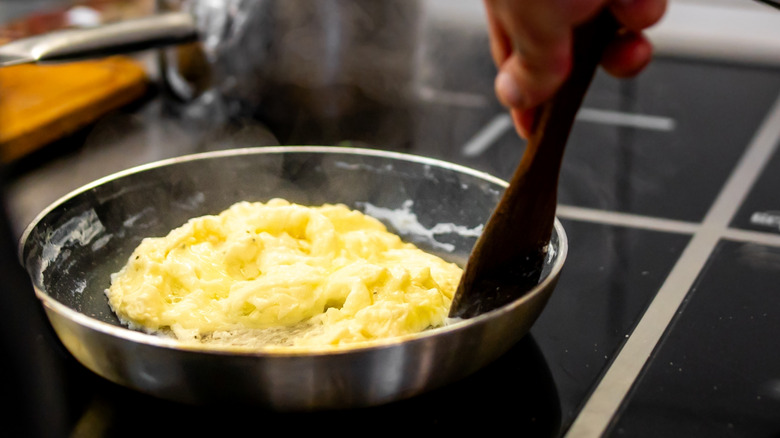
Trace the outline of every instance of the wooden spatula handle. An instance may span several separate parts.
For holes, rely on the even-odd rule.
[[[537,284],[553,228],[557,203],[558,180],[564,149],[576,115],[607,45],[619,27],[611,13],[605,10],[594,19],[575,30],[573,50],[573,66],[570,75],[553,98],[542,105],[522,158],[511,179],[510,183],[472,251],[451,307],[450,317],[468,318],[489,311],[517,298]]]

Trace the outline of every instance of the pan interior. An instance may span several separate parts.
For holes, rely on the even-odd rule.
[[[481,230],[506,186],[504,182],[485,174],[440,161],[399,154],[342,147],[280,147],[226,151],[196,155],[147,165],[104,178],[65,197],[39,216],[28,228],[22,240],[22,259],[39,293],[91,318],[116,326],[122,326],[109,307],[104,291],[109,286],[111,274],[118,272],[143,238],[164,235],[194,217],[218,213],[238,201],[264,201],[279,197],[304,205],[340,203],[380,219],[392,231],[421,248],[463,266]],[[548,276],[556,257],[550,257],[542,277]],[[562,236],[554,233],[553,248],[559,247]]]

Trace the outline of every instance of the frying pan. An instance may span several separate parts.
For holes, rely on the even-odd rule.
[[[87,368],[112,382],[164,399],[191,404],[248,403],[280,411],[310,411],[374,406],[409,398],[462,379],[494,361],[525,336],[542,311],[556,285],[567,254],[567,237],[557,218],[539,284],[523,296],[495,310],[420,333],[357,347],[312,351],[248,350],[217,350],[188,345],[123,327],[110,309],[104,291],[110,283],[110,274],[119,270],[143,237],[164,235],[193,217],[217,213],[238,201],[264,201],[277,196],[305,205],[339,202],[377,217],[406,241],[463,266],[482,228],[508,184],[502,180],[469,168],[429,158],[380,150],[344,147],[290,146],[225,150],[185,156],[144,165],[108,176],[66,195],[39,214],[23,232],[18,253],[53,329],[68,351]]]

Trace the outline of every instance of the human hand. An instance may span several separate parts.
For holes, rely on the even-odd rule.
[[[572,31],[579,25],[593,18],[604,8],[609,8],[621,27],[615,38],[607,47],[601,61],[602,68],[615,77],[631,77],[641,72],[651,59],[653,47],[643,31],[661,19],[666,9],[667,0],[484,0],[487,16],[492,56],[499,71],[495,79],[495,92],[500,102],[510,110],[518,135],[528,139],[539,106],[552,97],[566,79],[572,67]]]

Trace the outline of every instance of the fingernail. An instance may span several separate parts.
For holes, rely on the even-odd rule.
[[[498,97],[502,102],[505,105],[512,108],[517,108],[523,106],[523,96],[521,91],[512,75],[506,71],[502,71],[497,74],[495,85]]]

